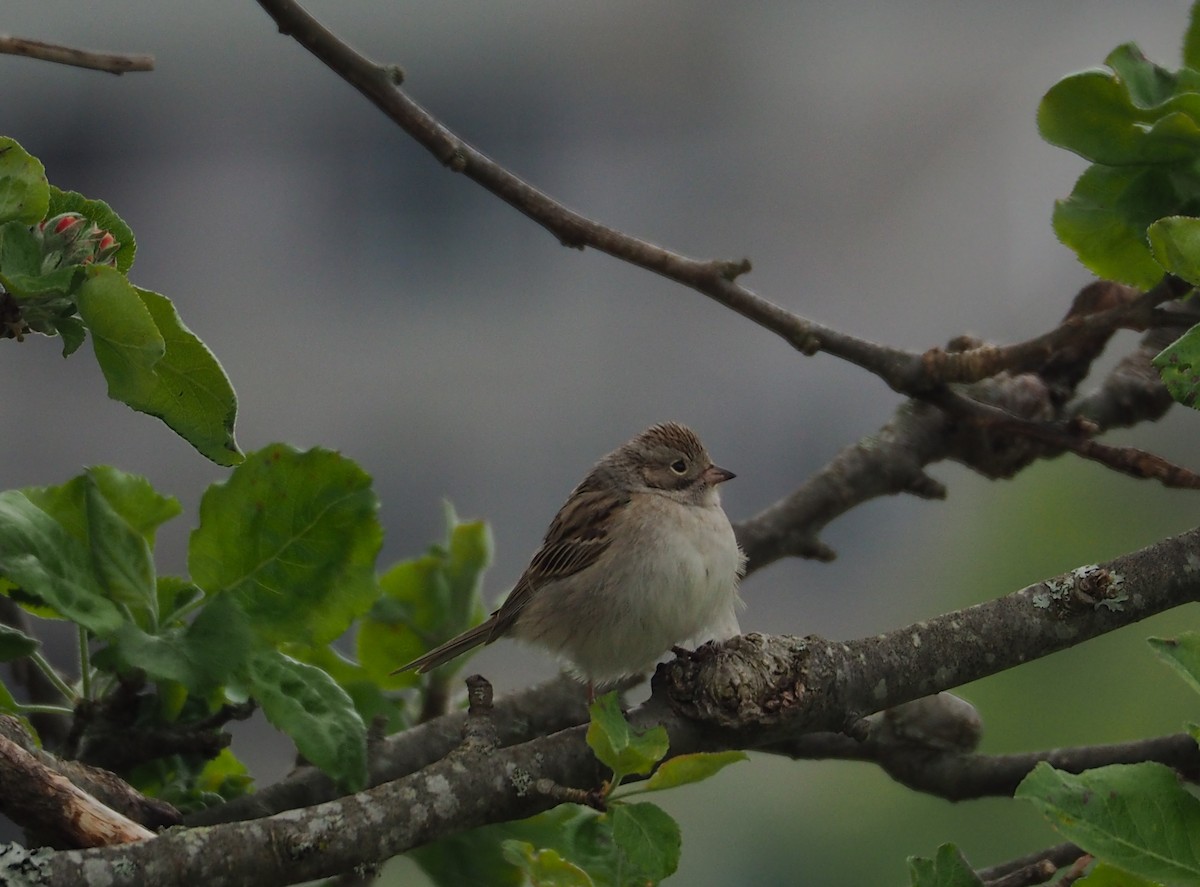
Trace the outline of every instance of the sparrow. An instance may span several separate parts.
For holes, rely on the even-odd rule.
[[[590,699],[595,687],[648,671],[664,653],[684,644],[692,646],[737,635],[738,583],[746,564],[720,500],[718,486],[736,475],[714,464],[696,434],[681,424],[669,422],[652,426],[601,459],[571,493],[551,523],[540,546],[507,597],[488,619],[395,671],[427,672],[474,648],[507,636],[547,650],[565,661],[570,672],[587,683]]]

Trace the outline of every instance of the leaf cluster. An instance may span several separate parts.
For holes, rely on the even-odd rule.
[[[189,537],[187,577],[158,575],[153,557],[156,530],[181,512],[178,501],[157,491],[143,478],[106,467],[93,468],[62,485],[0,492],[0,591],[39,617],[70,620],[79,626],[84,657],[79,687],[61,685],[65,701],[72,706],[138,689],[131,734],[212,721],[226,706],[252,699],[271,722],[294,741],[300,754],[350,789],[366,783],[366,723],[379,716],[392,731],[408,724],[404,697],[391,690],[412,685],[409,678],[386,679],[386,670],[398,661],[390,646],[395,633],[414,629],[388,608],[412,600],[424,602],[411,608],[428,625],[453,625],[480,612],[479,579],[490,557],[489,531],[481,522],[462,523],[448,510],[448,543],[394,567],[377,581],[375,564],[382,538],[370,477],[348,458],[323,449],[302,451],[278,443],[255,452],[201,498],[199,522]],[[177,757],[145,763],[131,777],[142,788],[193,806],[248,784],[241,766],[227,750],[214,760]],[[10,626],[0,632],[0,661],[29,657],[52,674],[33,637]],[[31,711],[0,684],[0,707],[23,715]],[[335,643],[357,625],[356,659],[336,648]]]
[[[1064,77],[1047,92],[1038,108],[1038,128],[1044,140],[1074,152],[1092,162],[1077,181],[1070,196],[1056,202],[1053,217],[1054,231],[1088,269],[1103,278],[1124,282],[1144,290],[1152,289],[1166,273],[1200,286],[1200,3],[1192,8],[1183,44],[1181,69],[1172,71],[1150,61],[1133,42],[1120,45],[1107,56],[1103,65]],[[1173,398],[1186,405],[1200,408],[1200,327],[1194,327],[1154,360]]]
[[[42,164],[11,138],[0,137],[0,337],[21,340],[31,332],[62,338],[64,358],[75,352],[91,332],[95,356],[107,382],[109,396],[139,411],[156,416],[208,458],[221,465],[235,465],[243,458],[234,440],[236,398],[231,383],[211,351],[183,323],[171,302],[160,294],[134,286],[127,277],[137,251],[132,230],[106,203],[56,188],[48,182]],[[61,263],[61,251],[48,256],[41,226],[65,213],[79,213],[99,232],[109,234],[119,244],[108,263],[93,263],[84,258]]]

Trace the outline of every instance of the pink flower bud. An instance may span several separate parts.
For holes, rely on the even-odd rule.
[[[61,267],[74,264],[85,265],[94,263],[115,265],[115,257],[120,248],[120,244],[111,233],[101,228],[79,213],[67,212],[43,221],[30,230],[42,246],[42,273],[47,273]]]

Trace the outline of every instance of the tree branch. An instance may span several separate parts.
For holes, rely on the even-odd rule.
[[[753,572],[789,555],[831,561],[836,553],[819,539],[820,531],[838,516],[877,496],[908,493],[927,499],[945,498],[945,488],[924,471],[927,466],[950,458],[990,478],[1009,477],[1036,460],[1058,456],[1065,448],[1048,442],[1034,441],[977,423],[958,421],[928,400],[911,399],[902,404],[882,429],[842,449],[830,462],[796,490],[753,517],[734,525],[737,538],[748,558],[748,572]],[[1085,423],[1093,433],[1159,419],[1174,404],[1150,360],[1176,336],[1175,328],[1151,328],[1132,352],[1121,360],[1095,391],[1071,403],[1065,379],[1082,379],[1080,362],[1090,365],[1094,351],[1075,349],[1075,363],[1053,362],[1050,383],[1039,374],[1002,375],[961,388],[956,396],[972,404],[995,405],[1006,423],[1020,427],[1026,421],[1039,428],[1055,420],[1070,428]],[[1104,344],[1093,340],[1093,348]]]
[[[882,635],[844,643],[753,634],[735,639],[706,655],[677,659],[658,668],[651,700],[628,714],[635,730],[662,723],[670,737],[670,756],[721,748],[765,748],[807,732],[843,729],[851,719],[1007,669],[1200,597],[1200,528],[1098,566],[1088,565],[1000,598]],[[538,785],[593,786],[597,767],[584,741],[586,727],[581,725],[506,748],[495,748],[493,741],[466,743],[420,771],[348,797],[246,823],[231,823],[160,836],[156,841],[124,847],[55,853],[47,862],[48,884],[77,884],[86,872],[117,887],[141,883],[280,884],[335,874],[475,826],[529,816],[556,805],[557,797],[539,791]]]
[[[154,69],[154,56],[147,54],[104,53],[85,50],[8,35],[0,33],[0,53],[28,57],[60,64],[102,71],[117,75],[134,71],[149,71]]]
[[[1017,754],[992,755],[949,753],[918,746],[882,743],[871,740],[860,742],[842,733],[811,733],[758,749],[796,759],[813,760],[841,759],[876,763],[895,780],[909,788],[955,802],[986,797],[1011,797],[1017,786],[1038,762],[1046,761],[1057,769],[1074,773],[1105,765],[1157,761],[1173,768],[1191,782],[1200,781],[1200,748],[1189,734],[1178,734],[1122,743],[1053,749]]]
[[[655,676],[656,689],[670,698],[679,711],[695,720],[723,729],[754,731],[756,745],[769,744],[800,732],[845,729],[848,723],[873,712],[982,678],[1066,648],[1200,597],[1200,527],[1100,565],[1086,565],[997,599],[879,635],[848,643],[834,643],[815,637],[801,639],[751,634],[732,639],[714,656],[677,659],[659,668]]]
[[[522,742],[586,722],[587,714],[585,699],[578,682],[565,675],[503,697],[494,706],[490,716],[502,747]],[[460,711],[436,718],[372,744],[369,748],[368,786],[374,786],[412,774],[443,758],[459,745],[467,716]],[[185,819],[189,825],[204,825],[258,818],[335,799],[342,794],[331,779],[315,767],[308,765],[297,769],[284,779],[253,794],[191,814]]]
[[[0,807],[13,821],[46,837],[54,843],[77,847],[92,847],[145,840],[154,837],[154,833],[104,804],[41,761],[35,753],[8,735],[17,721],[9,716],[0,716],[5,728],[0,734]]]

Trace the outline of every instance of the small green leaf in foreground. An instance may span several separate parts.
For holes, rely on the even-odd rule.
[[[77,301],[80,317],[91,332],[96,357],[107,382],[109,396],[142,411],[152,403],[156,383],[154,367],[165,353],[165,342],[148,310],[128,280],[115,268],[103,266],[89,268],[87,280],[78,288]]]
[[[16,220],[25,225],[33,225],[46,216],[50,193],[43,166],[38,160],[30,155],[13,139],[0,136],[0,223]]]
[[[158,293],[134,287],[165,343],[165,353],[154,369],[156,383],[144,406],[134,407],[159,417],[173,430],[191,444],[203,455],[219,465],[230,466],[240,463],[244,458],[234,438],[237,404],[235,392],[222,367],[210,350],[182,321],[170,300]]]
[[[682,839],[678,824],[662,809],[651,803],[622,804],[613,806],[607,815],[611,818],[614,840],[627,861],[651,883],[656,883],[674,873],[679,863]]]
[[[1091,871],[1082,879],[1074,883],[1074,887],[1162,887],[1159,884],[1136,876],[1117,868],[1105,864],[1101,862],[1094,865]]]
[[[911,887],[982,887],[983,883],[955,845],[947,843],[940,846],[934,859],[919,857],[909,857],[908,862]]]
[[[1167,271],[1193,284],[1200,284],[1200,218],[1175,215],[1159,219],[1148,227],[1147,236],[1154,259]]]
[[[509,839],[501,844],[504,859],[522,871],[534,887],[593,887],[594,882],[583,869],[564,859],[553,849],[536,850],[530,843]]]
[[[1173,639],[1151,637],[1148,642],[1160,658],[1174,669],[1195,691],[1200,692],[1200,632],[1186,632]]]
[[[635,734],[619,709],[618,695],[615,691],[603,695],[588,707],[591,718],[587,733],[587,743],[599,760],[613,771],[613,785],[619,784],[624,777],[633,774],[643,775],[649,773],[654,766],[667,753],[669,742],[667,732],[661,725],[640,734]]]
[[[1033,802],[1062,835],[1096,857],[1138,876],[1180,887],[1200,887],[1200,847],[1193,838],[1200,833],[1200,802],[1180,786],[1178,778],[1172,769],[1157,763],[1103,766],[1077,775],[1059,771],[1042,761],[1022,782],[1013,796]]]
[[[739,750],[729,750],[720,752],[686,754],[673,758],[662,763],[644,784],[647,791],[662,790],[705,780],[731,764],[748,759],[747,753]]]
[[[1178,339],[1158,354],[1152,361],[1172,397],[1177,401],[1192,408],[1200,408],[1200,324],[1191,328]]]

